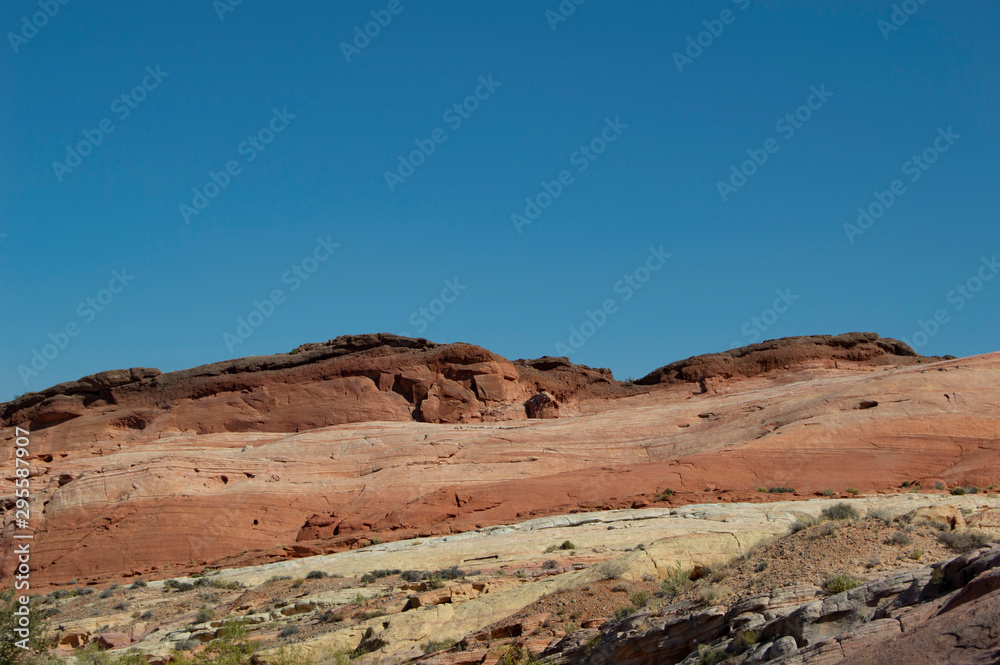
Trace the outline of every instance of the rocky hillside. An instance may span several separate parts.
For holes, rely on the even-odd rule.
[[[920,482],[924,488],[995,484],[1000,476],[1000,450],[994,406],[1000,399],[1000,354],[939,362],[907,356],[909,363],[838,361],[834,367],[801,364],[701,391],[697,383],[640,387],[618,383],[607,373],[552,358],[511,362],[477,347],[382,336],[341,338],[279,356],[246,359],[161,375],[150,369],[111,372],[27,395],[3,406],[5,422],[31,428],[35,582],[118,580],[124,575],[250,564],[366,546],[373,542],[456,533],[537,517],[583,511],[767,499],[767,489],[792,488],[800,498],[826,491],[897,491],[902,482]],[[6,482],[0,497],[2,570],[11,570],[14,463],[9,455],[1,464]],[[421,422],[431,413],[456,422]]]
[[[997,652],[1000,548],[986,544],[1000,533],[1000,499],[995,495],[907,495],[751,504],[701,504],[672,509],[650,508],[565,515],[482,529],[459,535],[372,545],[363,549],[254,566],[209,570],[156,582],[134,575],[123,585],[62,586],[38,600],[62,653],[91,642],[113,650],[134,649],[164,663],[176,649],[198,654],[226,633],[229,622],[243,622],[258,664],[341,662],[446,665],[546,662],[567,665],[711,663],[787,665],[913,663],[990,663]]]

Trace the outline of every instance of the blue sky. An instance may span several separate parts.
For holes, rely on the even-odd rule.
[[[568,354],[576,362],[612,368],[617,377],[640,376],[672,360],[774,337],[863,330],[911,340],[923,353],[966,355],[997,350],[1000,288],[991,259],[998,251],[1000,83],[1000,6],[990,2],[816,2],[580,3],[435,3],[417,0],[331,3],[187,2],[165,5],[11,0],[0,11],[5,40],[0,61],[5,99],[0,109],[0,270],[5,302],[0,364],[0,400],[110,368],[144,366],[172,370],[232,357],[278,352],[344,334],[383,331],[478,344],[511,358]],[[881,215],[858,227],[859,207]]]

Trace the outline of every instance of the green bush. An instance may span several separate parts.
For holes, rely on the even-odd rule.
[[[793,494],[797,492],[794,488],[779,486],[773,487],[768,488],[767,492],[772,494],[779,493],[789,493]]]
[[[559,566],[558,562],[553,559],[545,561],[542,565],[542,569],[549,570],[558,568]]]
[[[564,550],[573,550],[578,549],[572,541],[566,540],[559,547],[559,549]]]
[[[860,584],[854,577],[846,573],[841,573],[831,577],[825,582],[824,587],[829,593],[834,594],[841,593],[856,587]]]
[[[134,582],[130,587],[132,589],[148,588],[148,584],[144,581],[140,579]]]
[[[208,607],[203,607],[197,612],[194,622],[197,623],[204,623],[212,620],[215,616],[215,611]]]
[[[827,497],[832,496],[835,494],[834,490],[830,489],[824,489],[821,493],[822,496]]]
[[[942,490],[946,489],[944,484],[942,482],[938,481],[939,482],[935,482],[933,488],[936,490]]]
[[[17,665],[23,663],[27,663],[36,658],[40,658],[48,649],[49,643],[41,637],[45,630],[47,623],[38,609],[34,607],[34,603],[29,603],[27,617],[30,627],[30,633],[28,637],[24,638],[16,633],[15,629],[19,628],[19,616],[14,613],[20,609],[21,605],[14,596],[12,591],[0,592],[0,665]],[[18,644],[23,638],[28,641]],[[20,647],[26,646],[27,650]]]
[[[318,570],[312,570],[307,573],[306,579],[323,579],[327,577],[327,575],[324,571]]]
[[[688,590],[691,585],[691,571],[682,569],[679,563],[665,578],[661,584],[663,591],[671,596],[676,596],[681,594]]]
[[[633,606],[630,605],[617,608],[614,614],[616,620],[621,620],[637,611],[637,609]]]
[[[633,605],[638,608],[641,608],[646,606],[648,602],[650,595],[648,591],[644,590],[641,590],[636,592],[631,595],[630,599]]]
[[[728,654],[724,649],[711,647],[707,645],[701,644],[697,647],[700,665],[716,665],[722,662],[728,658]]]
[[[957,487],[952,489],[950,493],[953,495],[958,496],[962,496],[966,494],[967,493],[965,488],[959,487]]]
[[[761,635],[760,631],[752,630],[744,630],[738,632],[733,639],[731,646],[732,650],[737,654],[744,653],[754,646],[759,643]]]
[[[858,489],[851,487],[845,488],[845,492],[852,495],[856,495],[860,492],[859,491]]]
[[[839,520],[858,519],[859,515],[853,506],[846,503],[839,503],[823,509],[821,514],[824,519],[831,520]]]

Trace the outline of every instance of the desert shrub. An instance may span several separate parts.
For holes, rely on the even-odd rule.
[[[915,547],[910,554],[910,558],[916,560],[920,560],[923,555],[923,550],[919,547]]]
[[[369,619],[383,616],[387,613],[383,609],[373,608],[375,609],[366,610],[360,613],[360,617],[363,619]]]
[[[36,658],[41,658],[50,645],[42,637],[47,624],[40,611],[29,602],[27,616],[14,614],[23,607],[14,596],[13,591],[2,591],[0,595],[0,665],[16,665],[20,663],[27,663]],[[15,643],[25,638],[14,631],[20,627],[19,622],[21,618],[26,618],[31,628],[27,641],[22,643],[28,649],[23,649]]]
[[[621,620],[632,614],[636,612],[636,608],[630,605],[626,606],[620,607],[616,609],[614,615],[616,620]]]
[[[438,570],[434,574],[443,579],[453,580],[465,578],[466,574],[463,570],[456,566],[452,566],[447,568]],[[395,573],[399,573],[398,569]]]
[[[731,648],[736,654],[740,654],[744,653],[754,646],[759,643],[761,635],[760,631],[752,630],[744,630],[738,632],[731,643]]]
[[[641,608],[646,606],[649,600],[650,593],[645,590],[641,590],[636,592],[631,595],[630,599],[633,605],[638,608]]]
[[[94,589],[86,587],[82,588],[73,590],[73,595],[82,596],[89,595],[94,593]]]
[[[758,562],[754,568],[755,572],[763,572],[767,567],[768,563],[766,559],[763,559],[759,562]]]
[[[294,579],[292,584],[292,588],[298,588],[302,586],[304,584],[305,580],[304,578],[297,578],[295,579]]]
[[[455,645],[455,640],[433,641],[433,640],[424,644],[422,648],[424,654],[429,654],[448,649]]]
[[[789,493],[793,494],[797,492],[794,488],[779,486],[773,487],[768,488],[767,493]]]
[[[845,488],[845,492],[852,495],[856,495],[860,492],[859,491],[858,489],[851,487]]]
[[[239,665],[250,662],[258,647],[255,642],[247,640],[247,629],[246,622],[241,620],[232,620],[226,622],[219,631],[217,637],[208,643],[192,665]],[[201,644],[196,642],[195,646]]]
[[[674,490],[670,488],[665,488],[660,492],[659,497],[660,500],[665,500],[674,495]]]
[[[360,583],[365,585],[373,583],[378,579],[371,573],[369,572],[362,575],[360,579]]]
[[[114,589],[109,588],[99,592],[101,593],[97,596],[101,599],[106,599],[114,595]]]
[[[522,569],[515,572],[515,577],[518,579],[526,579],[527,575],[526,570]]]
[[[558,568],[559,566],[558,562],[553,559],[545,561],[542,565],[542,569],[550,570]]]
[[[195,588],[193,583],[187,582],[183,582],[171,579],[169,579],[164,581],[164,589],[168,590],[171,588],[176,589],[181,592],[191,591]]]
[[[805,515],[798,517],[790,524],[789,528],[791,533],[796,533],[813,526],[817,523],[816,519],[810,516]]]
[[[195,623],[204,623],[212,620],[215,616],[215,611],[208,607],[203,607],[197,612],[195,619]]]
[[[691,571],[683,569],[679,564],[665,578],[661,584],[663,591],[670,596],[676,596],[682,594],[690,588],[691,584]]]
[[[711,647],[707,645],[701,644],[697,647],[700,665],[716,665],[722,662],[728,658],[728,654],[724,649]]]
[[[939,482],[935,482],[933,488],[936,490],[944,490],[945,486],[942,482],[938,481]]]
[[[307,573],[306,579],[323,579],[327,577],[327,575],[324,571],[318,570],[312,570]]]
[[[428,586],[433,589],[439,589],[445,586],[445,582],[441,578],[433,574],[431,574],[425,577],[425,581]]]
[[[967,493],[965,488],[959,487],[955,487],[957,488],[953,488],[950,492],[952,495],[959,496],[965,495]]]
[[[287,581],[292,580],[292,577],[288,575],[275,575],[267,579],[265,583],[269,583],[283,581]]]
[[[565,540],[559,547],[559,549],[564,550],[573,550],[578,549],[573,542],[569,540]]]
[[[831,520],[848,520],[858,519],[859,515],[855,508],[849,504],[845,503],[839,503],[823,509],[821,514],[824,519]]]
[[[912,543],[912,537],[901,531],[895,532],[886,539],[886,544],[899,545],[908,545]]]
[[[832,496],[835,494],[834,490],[830,489],[824,489],[821,493],[822,496],[827,497]]]
[[[231,580],[230,581],[226,581],[219,579],[211,579],[210,586],[214,588],[229,590],[239,590],[243,588],[243,586],[240,582]]]
[[[544,662],[540,658],[532,654],[520,644],[511,644],[504,652],[496,665],[540,665]]]
[[[337,612],[333,611],[325,611],[319,618],[322,623],[338,623],[343,621],[345,617],[342,613]]]
[[[146,610],[141,614],[139,618],[143,620],[152,620],[155,616],[153,611],[151,610]]]
[[[767,493],[768,491],[768,489],[764,487],[759,487],[755,490],[758,492],[763,493]]]
[[[424,573],[422,571],[412,570],[408,570],[401,573],[401,577],[404,581],[412,583],[419,581],[424,578]]]
[[[124,601],[114,604],[113,609],[117,611],[127,611],[129,607],[129,603]]]
[[[882,522],[886,525],[891,525],[894,520],[894,515],[888,509],[880,508],[873,508],[868,510],[866,517],[868,519],[876,519]]]
[[[710,605],[716,605],[725,602],[731,594],[731,591],[725,587],[712,585],[699,589],[697,595],[699,600],[703,603]]]
[[[148,588],[148,584],[142,580],[137,580],[130,585],[130,589]]]
[[[807,536],[808,540],[813,540],[834,535],[838,532],[839,526],[833,522],[829,522],[822,524],[810,532]]]
[[[299,633],[302,629],[297,625],[288,625],[281,629],[281,630],[278,634],[279,638],[287,637]]]
[[[989,537],[982,533],[977,533],[969,531],[949,531],[938,534],[938,539],[950,548],[959,552],[967,552],[983,546],[990,542]]]
[[[860,584],[854,577],[846,573],[839,573],[829,578],[824,584],[824,589],[831,594],[838,594],[856,587]]]
[[[401,574],[402,571],[399,569],[377,569],[369,572],[377,579],[388,577]],[[444,577],[443,571],[439,571],[442,577]]]

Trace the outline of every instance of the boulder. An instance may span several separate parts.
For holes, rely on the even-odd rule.
[[[961,511],[952,506],[932,506],[918,508],[906,514],[903,519],[915,526],[929,525],[947,530],[961,529],[966,527],[966,522]]]

